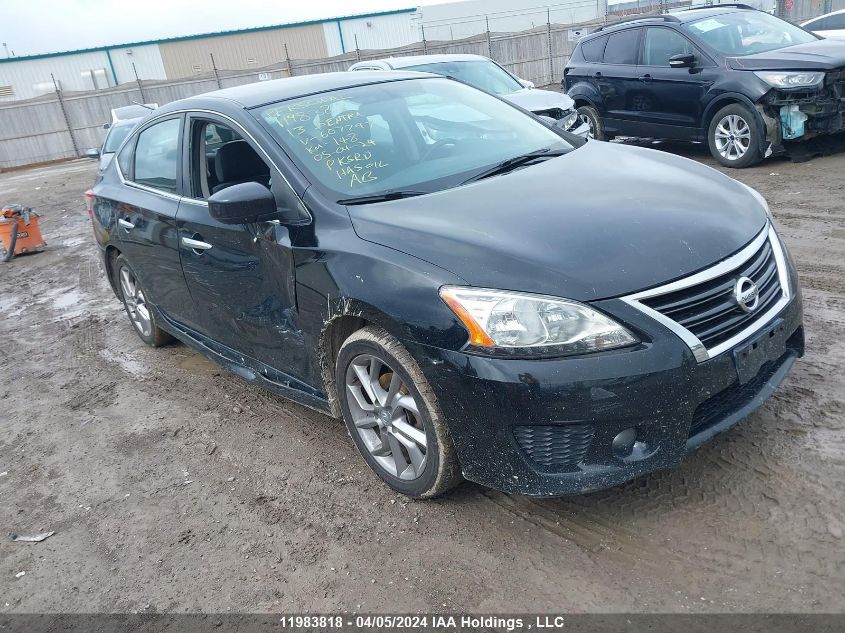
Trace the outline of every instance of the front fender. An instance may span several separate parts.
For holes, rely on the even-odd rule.
[[[725,92],[712,100],[705,109],[702,117],[701,126],[706,137],[711,120],[718,110],[731,103],[741,103],[747,107],[753,115],[760,134],[760,144],[759,148],[762,156],[764,155],[769,144],[773,142],[772,134],[776,133],[776,130],[770,129],[757,105],[746,96],[740,93],[734,92]]]

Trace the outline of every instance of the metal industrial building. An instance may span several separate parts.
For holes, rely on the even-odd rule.
[[[230,70],[260,68],[285,61],[288,55],[294,59],[322,59],[360,48],[390,48],[420,41],[416,9],[408,8],[393,11],[347,16],[318,20],[123,44],[80,50],[0,59],[0,101],[11,101],[31,98],[54,91],[53,77],[62,91],[82,91],[105,88],[137,80],[161,80],[182,78],[209,72],[212,68],[212,54],[216,68]]]

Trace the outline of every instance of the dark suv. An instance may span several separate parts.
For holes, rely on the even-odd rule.
[[[721,5],[717,7],[685,10],[662,15],[639,17],[599,29],[579,42],[564,72],[563,87],[576,102],[582,119],[590,124],[594,138],[605,140],[617,135],[707,142],[715,159],[729,167],[746,167],[769,155],[785,151],[784,143],[845,130],[845,42],[826,40],[785,21],[743,5]]]

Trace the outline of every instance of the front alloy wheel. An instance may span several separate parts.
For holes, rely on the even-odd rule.
[[[350,410],[355,428],[364,445],[381,467],[391,475],[404,480],[413,480],[419,478],[425,470],[428,446],[427,434],[421,421],[418,405],[399,375],[386,363],[373,355],[363,354],[353,359],[346,372],[346,389],[350,396]]]
[[[760,135],[754,117],[746,107],[740,104],[731,104],[718,111],[711,121],[708,130],[708,142],[711,153],[716,160],[724,166],[740,168],[752,165],[761,159],[760,149]]]
[[[457,485],[462,479],[453,444],[434,392],[416,362],[399,340],[377,327],[369,326],[355,332],[346,339],[338,352],[335,370],[335,389],[348,431],[361,454],[375,473],[393,489],[409,496],[421,498],[434,497]]]

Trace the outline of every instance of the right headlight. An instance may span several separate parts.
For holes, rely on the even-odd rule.
[[[759,71],[754,74],[770,85],[777,88],[790,88],[813,87],[821,84],[824,78],[824,72],[795,72],[773,71]]]
[[[568,111],[563,113],[563,117],[559,120],[558,125],[564,130],[568,130],[579,121],[578,111],[573,109],[572,111]]]
[[[640,340],[624,327],[607,316],[582,303],[559,298],[515,292],[456,286],[443,286],[439,294],[471,334],[467,346],[474,351],[523,356],[559,356],[608,350],[637,344]]]

